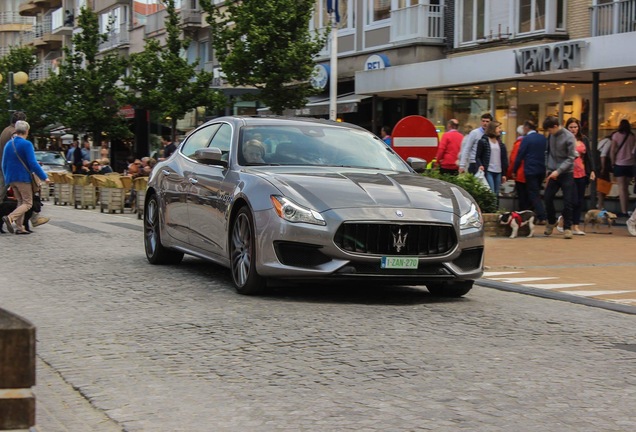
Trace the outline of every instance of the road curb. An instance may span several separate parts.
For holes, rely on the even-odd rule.
[[[484,279],[480,279],[476,281],[478,285],[503,291],[513,292],[521,294],[568,302],[593,307],[599,308],[627,314],[636,315],[636,307],[578,296],[562,292],[545,290],[508,283],[501,282]]]

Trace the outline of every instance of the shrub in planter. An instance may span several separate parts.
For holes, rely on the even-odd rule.
[[[473,174],[463,173],[456,176],[440,173],[439,170],[427,170],[422,175],[451,183],[460,187],[470,194],[475,200],[483,213],[493,213],[497,212],[497,200],[495,194],[488,188],[483,185]]]

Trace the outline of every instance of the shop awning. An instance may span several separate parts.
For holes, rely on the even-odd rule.
[[[284,115],[291,116],[316,116],[329,115],[330,99],[322,97],[310,99],[309,101],[304,107],[297,109],[289,109],[284,111]],[[351,93],[350,94],[340,95],[337,99],[337,114],[356,113],[358,109],[358,104],[363,100],[372,97],[370,96]],[[269,115],[273,114],[268,107],[257,109],[259,115]]]

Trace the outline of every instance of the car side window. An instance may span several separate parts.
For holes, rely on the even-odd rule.
[[[218,131],[214,136],[211,141],[209,147],[216,147],[220,149],[223,154],[227,154],[230,150],[232,138],[232,128],[229,124],[223,123],[218,130]]]
[[[185,142],[181,149],[182,154],[190,158],[193,158],[196,150],[207,147],[212,137],[222,124],[214,124],[202,128],[193,132],[187,137]]]

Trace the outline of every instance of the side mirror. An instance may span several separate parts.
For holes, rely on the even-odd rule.
[[[227,160],[223,160],[224,155],[220,149],[216,147],[212,147],[210,148],[203,148],[195,150],[194,158],[196,161],[205,164],[214,165],[218,165],[226,167],[228,166]]]
[[[424,159],[416,157],[408,157],[406,160],[407,164],[415,171],[418,173],[422,173],[426,171],[427,167],[427,161]]]

